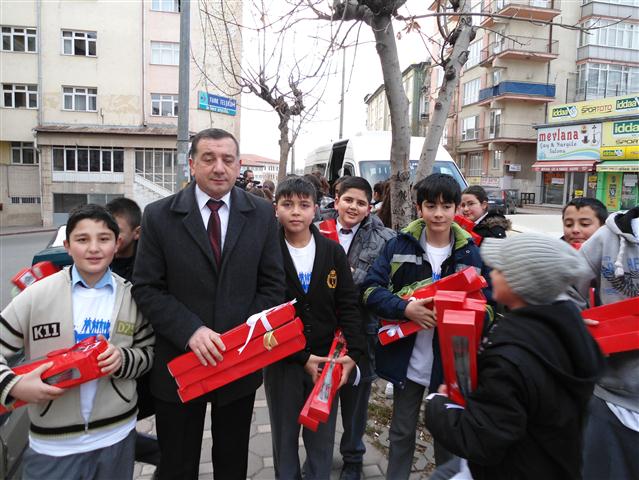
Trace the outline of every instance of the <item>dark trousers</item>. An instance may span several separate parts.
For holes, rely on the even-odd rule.
[[[156,399],[156,425],[161,453],[159,476],[160,480],[198,480],[201,447],[207,403],[195,403],[179,404],[166,402]],[[211,405],[212,460],[215,480],[245,480],[247,475],[250,428],[255,397],[255,393],[223,406]]]

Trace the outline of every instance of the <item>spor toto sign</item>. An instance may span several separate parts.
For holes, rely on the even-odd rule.
[[[601,143],[601,124],[583,124],[577,125],[538,129],[537,144],[537,159],[541,161],[546,160],[598,160]]]

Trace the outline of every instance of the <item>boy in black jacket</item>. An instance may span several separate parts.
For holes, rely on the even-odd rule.
[[[307,180],[296,176],[279,183],[276,194],[276,214],[281,225],[280,236],[286,276],[286,298],[297,298],[296,313],[302,320],[307,343],[304,350],[265,368],[264,381],[272,432],[274,467],[277,479],[297,479],[302,477],[298,453],[299,426],[297,418],[321,371],[321,365],[329,360],[327,356],[336,328],[342,328],[347,342],[348,354],[337,361],[344,366],[340,386],[345,383],[364,349],[364,344],[357,294],[345,253],[340,245],[323,237],[312,223],[315,211],[315,187]],[[303,437],[307,457],[304,467],[304,479],[329,479],[332,464],[337,406],[336,400],[327,423],[321,424],[315,433],[304,428]]]
[[[494,300],[509,307],[510,312],[492,326],[488,336],[483,339],[478,356],[478,388],[468,396],[466,408],[459,407],[442,394],[428,395],[426,409],[426,424],[433,437],[454,453],[467,460],[473,479],[581,479],[581,441],[587,404],[595,382],[602,371],[603,359],[598,347],[586,329],[577,309],[571,301],[554,301],[579,277],[585,275],[587,267],[577,251],[564,242],[539,234],[522,234],[502,240],[485,239],[480,250],[484,262],[493,268],[491,275]],[[450,478],[439,471],[432,478]],[[440,387],[440,392],[445,394],[445,387]]]

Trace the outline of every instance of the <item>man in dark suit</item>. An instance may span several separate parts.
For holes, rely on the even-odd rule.
[[[174,358],[191,349],[203,364],[215,364],[223,358],[225,348],[220,338],[222,333],[242,323],[252,314],[284,302],[284,275],[275,219],[271,204],[234,187],[240,167],[238,142],[230,133],[220,129],[206,129],[193,136],[189,162],[193,182],[176,194],[153,203],[145,208],[134,273],[134,297],[140,309],[152,324],[156,334],[155,360],[151,375],[151,389],[156,402],[156,426],[161,450],[160,479],[197,480],[204,421],[207,403],[211,402],[212,459],[215,479],[246,479],[249,436],[255,393],[262,380],[262,374],[258,371],[186,404],[181,403],[176,392],[177,386],[165,365]]]

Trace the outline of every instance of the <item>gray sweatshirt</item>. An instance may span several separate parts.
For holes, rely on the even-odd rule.
[[[612,213],[607,219],[605,226],[601,228],[581,247],[580,252],[586,259],[592,272],[592,277],[585,279],[579,287],[580,293],[585,296],[592,278],[595,277],[602,304],[607,304],[634,297],[639,295],[639,239],[633,233],[631,222],[633,218],[639,217],[639,206],[625,212]],[[601,399],[639,413],[639,349],[610,355],[607,359],[607,370],[595,388],[594,394]]]

